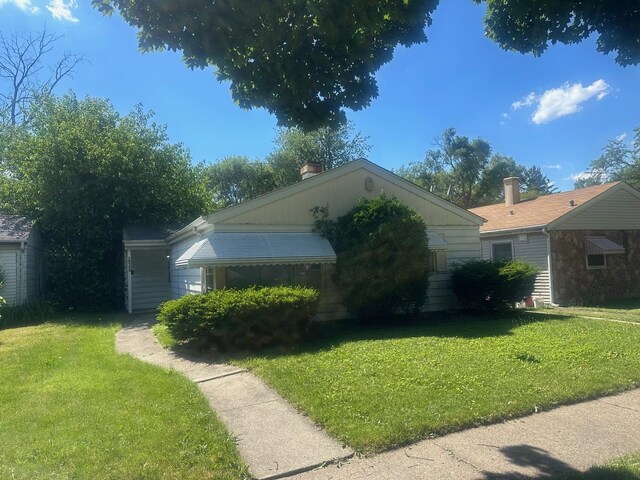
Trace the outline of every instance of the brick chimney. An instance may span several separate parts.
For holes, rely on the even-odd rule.
[[[520,202],[520,182],[519,177],[508,177],[503,180],[504,185],[505,206],[512,206]]]
[[[322,173],[322,165],[318,163],[312,162],[305,162],[301,168],[300,173],[303,180],[314,176],[318,174]]]

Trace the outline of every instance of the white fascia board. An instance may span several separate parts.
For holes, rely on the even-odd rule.
[[[203,225],[208,223],[206,218],[200,216],[189,224],[177,232],[169,236],[166,240],[169,244],[175,243],[180,240],[191,235],[196,235],[196,232],[201,233],[203,229]]]
[[[131,240],[127,241],[123,241],[124,246],[129,249],[153,249],[168,248],[168,243],[164,240]]]
[[[512,234],[542,232],[546,225],[536,225],[532,226],[527,226],[523,227],[502,229],[480,232],[480,238],[486,237],[499,236]]]

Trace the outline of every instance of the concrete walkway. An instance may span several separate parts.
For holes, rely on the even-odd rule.
[[[623,455],[640,451],[640,389],[618,395],[564,407],[507,422],[472,429],[432,439],[420,441],[410,446],[368,458],[354,458],[341,465],[335,465],[291,477],[299,480],[375,479],[380,480],[439,479],[478,480],[537,479],[554,478],[560,474],[579,472]]]
[[[197,384],[230,432],[237,440],[238,448],[252,475],[259,479],[273,479],[287,476],[332,462],[349,457],[354,453],[341,445],[297,411],[280,396],[251,373],[230,365],[210,363],[176,354],[161,347],[150,328],[153,322],[153,315],[139,318],[116,334],[116,350],[120,353],[129,354],[141,360],[182,373]]]
[[[424,440],[403,448],[366,458],[350,458],[353,451],[342,447],[252,374],[229,365],[208,363],[178,355],[161,347],[150,329],[153,318],[145,317],[120,330],[116,337],[116,349],[145,361],[181,372],[196,382],[238,443],[238,447],[254,476],[263,479],[289,476],[298,480],[374,479],[378,480],[427,479],[494,480],[555,478],[558,474],[578,472],[626,454],[640,451],[640,389],[605,398],[564,407],[493,425],[475,428],[433,439]]]

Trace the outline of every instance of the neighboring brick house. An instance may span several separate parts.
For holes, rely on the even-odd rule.
[[[471,212],[488,220],[479,228],[484,259],[522,258],[537,265],[540,269],[533,295],[549,303],[561,305],[590,304],[614,299],[640,297],[640,192],[621,181],[543,196],[529,200],[520,201],[519,178],[505,178],[505,203],[470,209]]]

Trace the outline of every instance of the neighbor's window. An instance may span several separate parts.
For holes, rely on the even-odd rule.
[[[513,245],[510,241],[508,242],[500,242],[492,243],[492,260],[497,261],[513,261]]]
[[[588,254],[586,257],[587,269],[601,269],[606,268],[606,258],[604,254]]]
[[[260,284],[260,268],[257,266],[238,266],[236,267],[226,267],[225,272],[226,280],[225,284],[227,288],[238,288],[236,289],[246,288],[251,286]]]
[[[296,266],[296,285],[298,285],[313,288],[317,290],[321,290],[322,285],[321,268],[321,264],[301,264]]]

